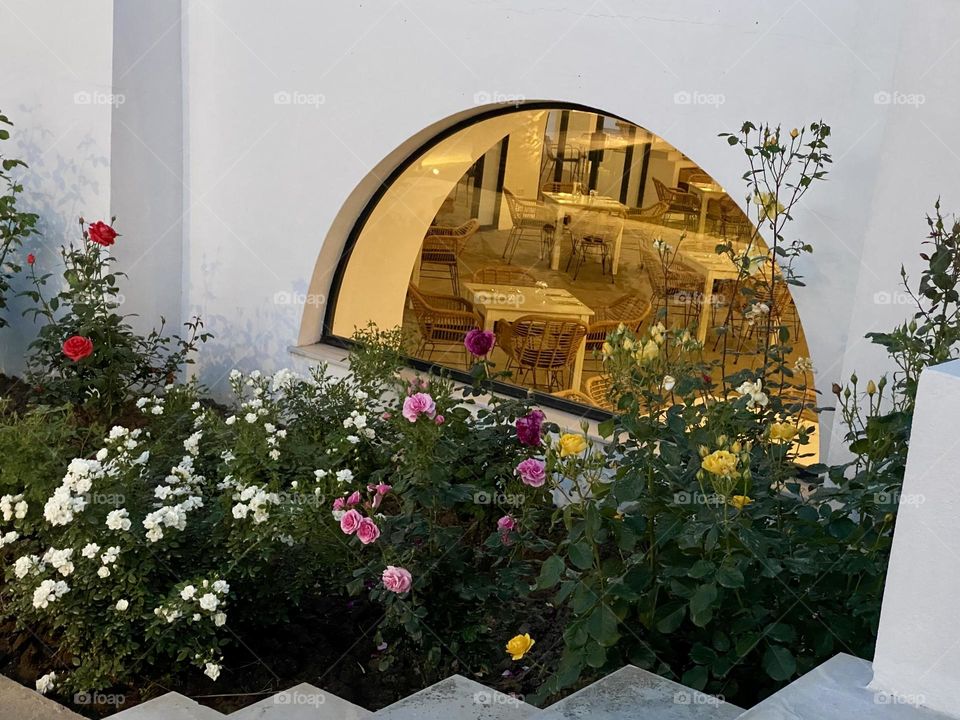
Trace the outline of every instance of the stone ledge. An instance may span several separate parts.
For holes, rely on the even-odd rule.
[[[85,720],[85,719],[52,700],[0,674],[0,720]]]

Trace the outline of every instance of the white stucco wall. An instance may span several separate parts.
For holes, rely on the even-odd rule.
[[[941,193],[946,208],[955,207],[960,151],[951,147],[960,103],[954,91],[958,71],[955,35],[960,7],[948,0],[909,3],[904,0],[803,0],[793,3],[746,0],[736,3],[605,0],[595,3],[562,0],[535,9],[523,0],[486,2],[406,0],[392,4],[265,3],[225,0],[155,0],[150,11],[117,12],[125,36],[118,38],[113,80],[137,99],[119,111],[132,133],[114,128],[113,176],[99,166],[102,193],[112,183],[128,238],[154,246],[126,290],[132,308],[202,313],[217,338],[199,365],[204,380],[216,386],[231,366],[273,368],[288,364],[287,346],[319,333],[320,304],[308,305],[310,322],[300,332],[305,300],[320,302],[351,223],[382,177],[431,133],[500,96],[579,103],[627,118],[667,138],[736,194],[744,162],[715,135],[748,119],[796,124],[822,118],[834,126],[832,173],[797,210],[796,232],[817,249],[801,268],[810,288],[795,293],[823,389],[856,368],[862,378],[884,370],[883,353],[860,339],[870,329],[886,329],[908,311],[894,299],[900,262],[916,269],[918,244],[924,233],[923,213]],[[109,2],[96,5],[103,18],[77,17],[78,33],[54,4],[18,2],[83,65],[109,88]],[[3,23],[0,35],[33,49],[18,60],[23,78],[0,85],[0,96],[50,105],[50,88],[77,82],[37,41]],[[182,82],[181,168],[176,165],[176,84]],[[50,113],[65,130],[84,108],[68,107],[69,113]],[[110,156],[104,107],[101,112],[102,158]],[[121,68],[141,49],[148,54],[131,72]],[[183,232],[162,232],[177,219],[179,201]],[[52,185],[47,202],[64,202]],[[183,25],[164,34],[182,11]],[[183,68],[175,62],[178,32]],[[85,42],[96,46],[92,54],[79,51]]]
[[[24,160],[31,167],[15,171],[23,178],[24,192],[18,208],[40,214],[40,236],[31,237],[20,259],[22,266],[27,252],[35,252],[40,267],[54,266],[59,262],[58,248],[64,240],[78,238],[78,218],[82,215],[91,220],[108,216],[110,199],[111,123],[112,2],[98,0],[82,3],[64,3],[57,0],[5,0],[0,5],[0,52],[3,56],[0,77],[0,108],[16,125],[11,130],[11,140],[2,143],[4,154]],[[11,326],[0,331],[0,372],[15,374],[22,370],[24,350],[35,334],[35,323],[21,314],[26,305],[21,298],[12,298],[7,313]],[[23,277],[16,284],[16,290],[24,289]]]

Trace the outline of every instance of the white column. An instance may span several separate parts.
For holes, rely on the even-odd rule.
[[[871,689],[893,694],[954,717],[960,717],[960,435],[958,431],[960,407],[960,360],[925,369],[921,376],[906,469],[883,602]]]

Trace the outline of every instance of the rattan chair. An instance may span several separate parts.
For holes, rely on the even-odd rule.
[[[471,282],[496,285],[508,285],[530,287],[536,286],[537,279],[521,267],[505,264],[501,264],[482,268],[474,272]]]
[[[653,178],[653,180],[659,201],[668,203],[668,214],[679,214],[683,216],[684,228],[691,224],[695,227],[699,219],[700,207],[700,201],[697,196],[691,193],[682,191],[676,188],[670,188],[657,178]]]
[[[413,308],[420,336],[416,356],[429,361],[438,346],[450,346],[463,351],[464,364],[469,367],[469,359],[467,351],[463,344],[466,334],[471,330],[482,326],[482,321],[470,302],[459,297],[447,295],[426,294],[411,283],[408,288],[408,299]]]
[[[590,398],[591,404],[614,413],[617,408],[616,400],[612,396],[612,382],[610,376],[606,375],[593,375],[585,381],[585,387],[586,395]]]
[[[574,264],[573,279],[577,279],[580,270],[589,256],[600,258],[602,274],[606,274],[607,262],[611,257],[615,240],[623,231],[624,218],[622,214],[593,211],[580,211],[569,225],[572,246],[566,269],[568,271],[572,262]],[[611,263],[611,281],[615,280],[612,271],[612,260]]]
[[[644,222],[660,224],[663,220],[664,215],[670,210],[670,203],[666,201],[660,201],[644,208],[632,208],[628,209],[626,214],[628,219]]]
[[[752,226],[750,220],[732,198],[726,196],[716,200],[709,200],[707,208],[707,219],[713,226],[714,232],[726,239],[729,234],[733,234],[735,238],[739,238],[749,233]]]
[[[560,182],[552,181],[543,184],[541,188],[541,192],[561,193],[574,194],[580,185],[579,181],[570,181]]]
[[[420,269],[420,278],[432,276],[428,273],[437,273],[439,267],[439,276],[449,276],[454,295],[460,295],[459,258],[468,240],[479,230],[479,220],[471,219],[458,226],[432,226],[428,231],[423,241],[421,252]]]
[[[540,241],[540,258],[545,257],[545,250],[552,247],[556,232],[555,222],[557,217],[544,205],[535,200],[518,198],[511,191],[504,189],[503,193],[508,206],[512,224],[502,256],[510,263],[521,240],[525,238],[533,238]]]
[[[649,301],[638,294],[633,293],[623,295],[608,305],[595,309],[592,321],[589,325],[586,340],[586,350],[588,355],[601,350],[608,335],[619,328],[621,323],[627,328],[635,333],[639,333],[641,326],[650,314],[652,306]]]
[[[659,255],[654,248],[645,246],[641,250],[644,258],[643,265],[650,283],[657,313],[661,307],[678,306],[683,307],[683,324],[688,325],[692,319],[699,316],[704,286],[703,277],[674,258],[667,260],[667,266],[665,270]]]
[[[749,313],[759,302],[767,306],[773,330],[782,324],[793,323],[796,328],[797,318],[794,303],[785,279],[779,275],[771,287],[769,269],[765,268],[755,274],[741,279],[738,290],[731,299],[731,306],[728,317],[730,321],[727,330],[736,336],[734,362],[737,362],[739,355],[759,352],[762,333],[767,324],[767,313],[751,318]],[[748,340],[756,340],[758,346],[744,350]],[[713,346],[715,351],[722,338],[718,337]]]
[[[590,396],[578,390],[570,389],[550,393],[553,396],[559,398],[586,405],[594,405],[593,401]]]
[[[517,369],[517,380],[538,389],[542,388],[551,391],[568,387],[577,353],[586,335],[587,326],[580,322],[549,316],[525,315],[512,322],[501,320],[496,323],[495,329],[499,346],[508,356],[507,371]],[[538,382],[538,376],[541,372],[546,382]]]

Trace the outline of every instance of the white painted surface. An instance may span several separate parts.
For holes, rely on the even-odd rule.
[[[0,110],[16,124],[11,130],[11,140],[2,142],[4,154],[24,160],[31,167],[15,171],[23,179],[24,193],[18,205],[20,210],[39,213],[41,236],[31,237],[20,259],[22,266],[28,252],[36,253],[39,267],[56,267],[60,264],[58,248],[64,240],[79,238],[78,218],[82,215],[93,221],[109,215],[110,188],[111,66],[113,36],[112,1],[94,0],[83,3],[64,3],[57,0],[4,0],[0,5],[0,51],[3,63],[0,78]],[[36,329],[32,319],[21,317],[26,304],[21,298],[12,298],[6,313],[11,326],[0,331],[0,372],[20,373],[26,344],[34,338]],[[15,284],[16,291],[26,288],[25,277]]]
[[[715,136],[748,118],[793,123],[823,118],[834,125],[832,174],[797,210],[796,232],[817,249],[801,266],[809,287],[795,293],[823,388],[855,369],[865,378],[888,368],[882,350],[861,339],[865,331],[886,329],[909,312],[896,295],[900,262],[916,275],[924,212],[941,193],[946,208],[959,207],[960,153],[954,128],[960,106],[956,36],[960,6],[948,0],[908,3],[901,0],[806,0],[789,4],[752,0],[735,3],[607,0],[598,4],[563,0],[536,9],[521,0],[487,2],[408,0],[392,3],[257,3],[240,0],[183,0],[183,168],[176,168],[175,29],[163,35],[181,8],[179,0],[154,0],[149,11],[118,9],[124,36],[112,38],[112,3],[102,0],[71,9],[50,0],[4,2],[0,36],[10,68],[0,88],[0,103],[33,134],[49,131],[48,139],[26,153],[44,177],[34,191],[59,227],[82,207],[91,217],[105,212],[112,182],[130,243],[155,243],[125,289],[131,309],[203,314],[217,338],[198,368],[205,382],[221,386],[230,367],[275,369],[288,363],[287,345],[316,340],[332,273],[353,220],[382,179],[423,140],[501,96],[574,102],[620,115],[669,139],[739,198],[743,159]],[[76,107],[71,97],[79,86],[109,91],[138,47],[151,51],[123,80],[144,77],[120,115],[147,148],[115,128],[115,178],[108,177],[110,114],[107,106]],[[23,330],[2,336],[5,360],[18,357]],[[182,179],[183,236],[176,239],[177,186]],[[175,270],[182,249],[182,292]],[[12,7],[32,31],[7,16]],[[115,44],[119,63],[110,70],[110,50]],[[43,150],[63,134],[49,155]]]
[[[903,697],[911,697],[929,708],[960,718],[960,641],[956,629],[957,599],[960,595],[960,496],[957,491],[957,469],[960,464],[960,446],[957,442],[955,423],[946,422],[960,409],[960,360],[926,369],[921,376],[907,464],[884,595],[872,687]]]

